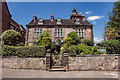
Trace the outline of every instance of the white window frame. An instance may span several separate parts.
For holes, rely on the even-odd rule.
[[[78,28],[76,29],[76,33],[77,33],[79,37],[84,37],[85,33],[84,35],[84,28]]]
[[[61,19],[57,19],[57,24],[61,24]]]
[[[55,28],[55,37],[63,37],[63,29],[61,28]]]
[[[41,33],[42,35],[42,28],[35,28],[34,31],[34,37],[38,37]]]
[[[41,18],[38,22],[38,24],[43,24],[43,20]]]

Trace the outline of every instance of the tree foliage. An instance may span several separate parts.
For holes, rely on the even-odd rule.
[[[21,41],[21,34],[18,32],[14,30],[7,30],[4,32],[3,33],[1,36],[2,36],[2,41],[3,41],[5,45],[11,45],[9,46],[19,44]]]
[[[118,31],[120,31],[120,1],[116,1],[118,2],[115,2],[113,7],[112,12],[109,12],[109,22],[107,24],[108,29],[107,34],[109,38],[110,35],[111,39],[112,39],[116,38],[118,35]],[[111,37],[111,35],[114,35],[114,34],[116,35]],[[111,31],[111,32],[110,33],[110,31]]]
[[[42,41],[43,37],[50,37],[49,33],[48,32],[44,32],[40,35],[39,36],[39,37],[37,41],[38,44],[41,45],[42,45]]]
[[[52,41],[53,40],[49,37],[43,37],[42,41],[42,45],[45,47],[46,47],[47,50],[51,45]]]
[[[68,38],[72,38],[72,39],[74,43],[77,38],[78,38],[78,34],[74,31],[72,32],[70,32],[67,36]]]

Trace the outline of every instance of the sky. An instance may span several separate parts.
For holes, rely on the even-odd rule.
[[[40,18],[45,19],[50,19],[52,14],[53,14],[56,20],[59,16],[62,19],[69,19],[71,14],[72,14],[73,7],[74,8],[76,8],[78,13],[82,13],[82,14],[84,13],[86,17],[87,20],[92,24],[93,24],[93,32],[94,40],[95,42],[99,42],[103,40],[103,35],[105,23],[109,21],[109,19],[108,12],[112,11],[112,7],[114,6],[114,2],[7,2],[9,10],[11,14],[13,19],[18,23],[22,25],[26,28],[26,24],[28,24],[33,18],[33,16],[35,13],[38,19]]]

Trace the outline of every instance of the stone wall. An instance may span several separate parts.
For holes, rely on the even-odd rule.
[[[81,55],[74,57],[69,57],[69,63],[68,61],[69,66],[69,70],[72,71],[115,71],[119,69],[120,69],[120,62],[119,64],[120,56],[118,55],[91,55],[81,56],[83,55],[79,56]],[[8,57],[6,58],[2,58],[3,65],[2,66],[3,68],[14,69],[34,69],[45,70],[46,68],[46,59],[45,57],[35,58],[22,58],[12,57]]]
[[[11,58],[2,58],[2,62],[3,62],[2,66],[3,68],[12,69],[36,69],[45,70],[46,69],[45,58],[46,57],[36,58],[19,58],[15,57],[17,58],[13,57],[9,57]]]
[[[81,70],[88,71],[111,71],[118,70],[118,67],[120,70],[120,65],[118,61],[119,59],[120,61],[120,57],[117,55],[97,55],[99,56],[96,55],[92,56],[94,55],[84,56],[79,56],[81,55],[74,57],[69,57],[69,70],[76,71],[83,71]]]

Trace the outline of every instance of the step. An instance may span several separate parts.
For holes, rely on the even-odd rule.
[[[52,69],[57,68],[64,68],[64,66],[52,66]]]
[[[67,71],[63,68],[56,68],[48,70],[51,72],[52,71]]]

